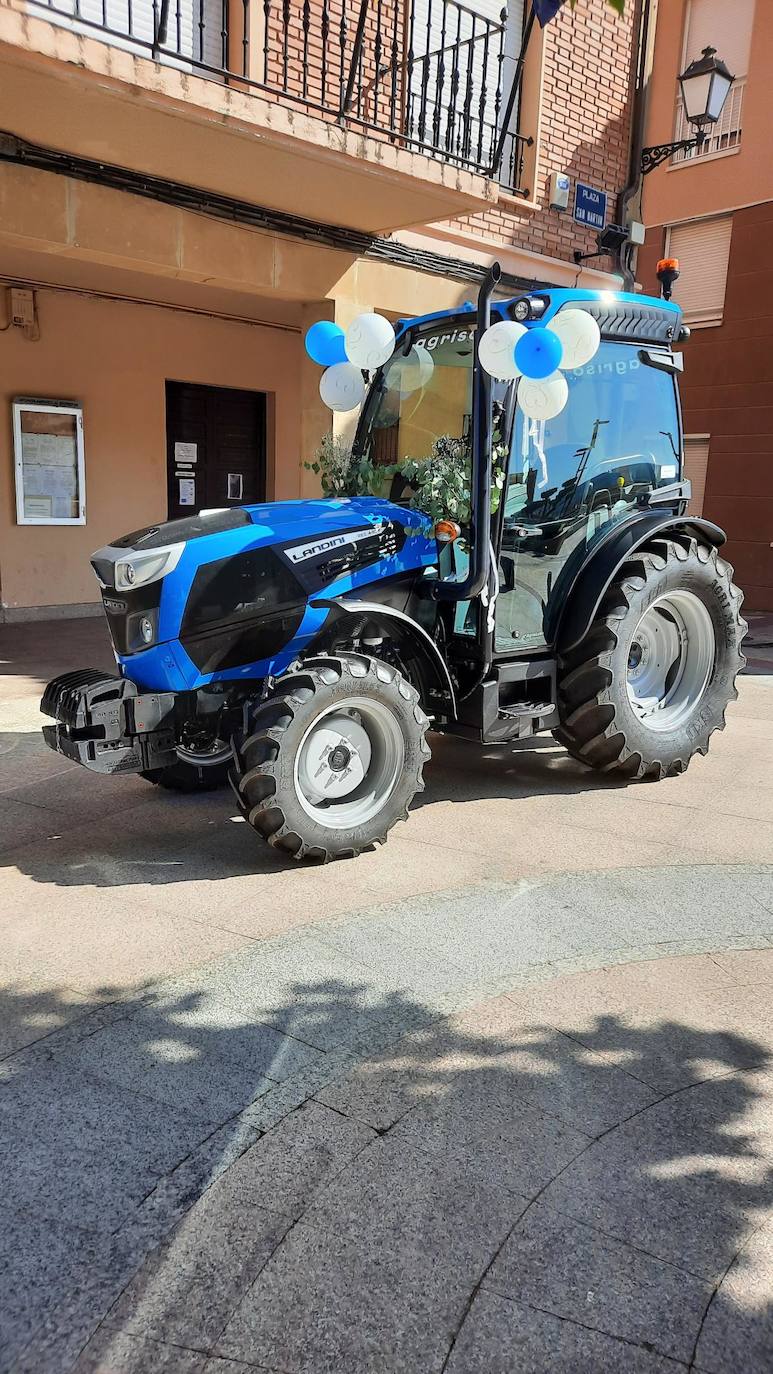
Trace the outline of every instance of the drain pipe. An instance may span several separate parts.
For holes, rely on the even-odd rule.
[[[458,601],[472,599],[480,594],[488,582],[490,565],[491,450],[492,426],[491,377],[480,365],[478,358],[480,339],[490,323],[490,306],[492,294],[501,277],[500,263],[492,263],[479,289],[473,360],[472,439],[471,467],[472,515],[472,543],[469,571],[463,580],[437,581],[433,587],[436,599]]]
[[[633,99],[632,128],[628,183],[618,197],[617,223],[627,227],[631,203],[640,197],[642,182],[641,159],[644,141],[648,86],[652,68],[652,48],[654,40],[657,0],[643,0],[640,16],[636,72]],[[623,277],[623,290],[633,292],[635,288],[635,275],[632,263],[636,246],[628,238],[617,251],[617,266]]]

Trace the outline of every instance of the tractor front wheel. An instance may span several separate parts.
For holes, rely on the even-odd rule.
[[[735,677],[745,661],[740,648],[747,627],[740,614],[742,594],[732,581],[732,569],[713,549],[695,540],[662,539],[654,541],[632,556],[610,587],[585,640],[561,662],[558,690],[560,725],[554,736],[574,757],[597,769],[634,778],[658,778],[683,772],[695,753],[705,754],[713,731],[724,728],[727,703],[736,696]]]
[[[347,655],[312,658],[279,680],[272,695],[252,707],[248,735],[234,738],[234,765],[230,778],[243,815],[268,843],[296,859],[323,861],[357,854],[375,843],[383,843],[396,820],[405,819],[411,799],[424,787],[422,769],[430,753],[425,737],[429,723],[415,690],[393,666],[365,656]]]

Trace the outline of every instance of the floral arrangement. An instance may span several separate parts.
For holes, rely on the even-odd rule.
[[[464,528],[471,522],[471,474],[468,442],[444,434],[433,442],[430,455],[422,459],[405,458],[398,466],[398,470],[412,490],[411,505],[425,513],[434,521],[445,518],[454,520]],[[496,442],[492,450],[492,473],[491,514],[498,510],[505,478],[506,447]]]
[[[305,463],[306,468],[319,476],[324,497],[346,497],[377,494],[385,479],[391,476],[394,470],[374,465],[368,457],[354,453],[351,444],[345,440],[328,433],[323,438],[311,463]]]
[[[441,519],[453,519],[464,529],[471,522],[471,467],[468,441],[444,434],[435,439],[429,455],[422,458],[406,458],[394,465],[374,465],[368,457],[354,453],[350,444],[330,434],[324,436],[313,462],[305,464],[307,468],[319,476],[324,497],[344,497],[379,494],[386,483],[398,473],[404,481],[410,506],[423,512],[434,522]],[[506,473],[507,449],[495,432],[492,453],[491,515],[499,509]]]

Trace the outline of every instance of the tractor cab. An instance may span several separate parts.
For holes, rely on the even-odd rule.
[[[442,542],[439,569],[445,612],[446,652],[462,678],[473,680],[486,662],[524,681],[514,660],[530,662],[537,703],[553,702],[554,649],[569,591],[597,548],[652,507],[683,512],[690,488],[682,479],[682,436],[677,382],[682,357],[672,351],[682,332],[678,305],[652,298],[599,291],[549,290],[490,304],[490,320],[533,320],[547,325],[566,309],[582,308],[593,315],[601,331],[601,343],[591,362],[566,372],[569,399],[559,414],[545,421],[529,419],[518,406],[518,382],[490,380],[490,396],[479,399],[490,408],[488,472],[472,483],[475,388],[485,381],[476,365],[476,319],[473,307],[409,322],[399,332],[394,356],[374,378],[360,421],[354,446],[377,466],[404,468],[406,458],[428,463],[435,473],[433,514],[459,524],[459,537]],[[454,587],[468,579],[479,502],[486,503],[490,514],[489,597],[454,597]],[[414,493],[400,476],[391,494],[407,504],[428,500],[425,487]],[[544,682],[539,681],[539,659],[546,655]],[[469,719],[466,727],[478,734],[478,721]]]

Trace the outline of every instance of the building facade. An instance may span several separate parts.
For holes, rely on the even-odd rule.
[[[594,232],[572,220],[572,197],[578,181],[608,194],[608,220],[629,177],[631,98],[640,5],[630,2],[621,20],[604,0],[582,0],[530,34],[517,100],[509,101],[530,4],[513,0],[507,12],[492,0],[174,0],[0,0],[0,461],[0,619],[91,612],[98,598],[88,555],[120,533],[204,507],[312,494],[317,481],[305,466],[331,425],[345,434],[350,417],[331,416],[318,397],[319,370],[305,356],[302,333],[314,319],[329,318],[344,324],[368,308],[397,318],[447,308],[473,296],[484,267],[499,259],[508,295],[533,283],[620,285],[605,258],[577,268],[572,253],[595,249]],[[552,173],[570,177],[570,206],[564,214],[549,204]]]
[[[644,178],[643,215],[647,228],[646,244],[639,255],[638,276],[645,289],[657,289],[656,264],[662,256],[677,256],[681,266],[673,297],[681,302],[692,334],[684,349],[685,367],[682,390],[687,472],[693,483],[693,508],[728,531],[728,555],[746,595],[745,608],[764,612],[773,608],[773,348],[773,174],[769,146],[773,117],[773,94],[768,75],[773,55],[773,6],[765,0],[659,0],[645,143],[652,146],[689,136],[678,98],[677,75],[708,46],[713,46],[736,78],[720,118],[701,150],[677,154]]]

